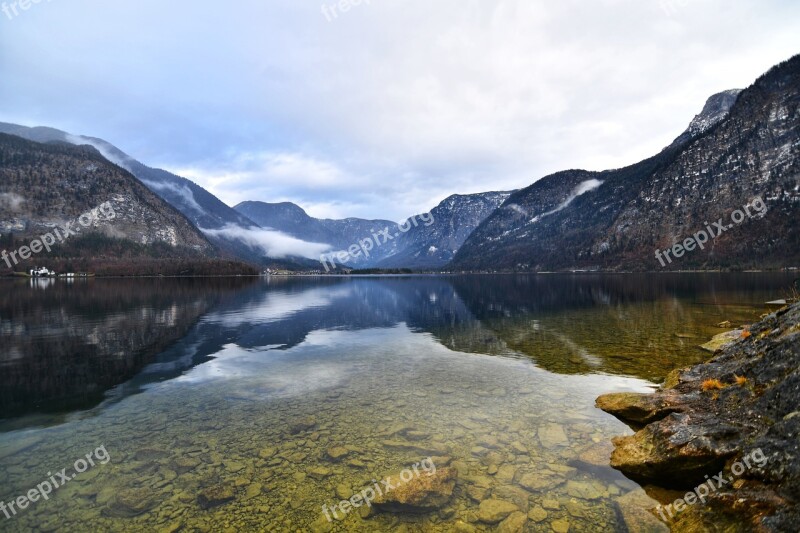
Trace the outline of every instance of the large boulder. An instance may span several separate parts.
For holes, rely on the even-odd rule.
[[[680,394],[675,391],[667,391],[659,395],[635,393],[616,393],[600,396],[596,401],[596,406],[606,412],[628,422],[639,424],[646,424],[663,418],[671,413],[682,410]]]

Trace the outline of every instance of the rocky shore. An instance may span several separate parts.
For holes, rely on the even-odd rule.
[[[660,389],[652,394],[610,394],[598,398],[598,407],[631,425],[637,431],[634,435],[615,439],[611,465],[646,486],[647,493],[665,506],[680,498],[685,499],[681,510],[658,508],[653,512],[667,518],[672,531],[800,531],[800,303],[768,315],[759,323],[742,329],[731,342],[719,348],[713,359],[703,364],[672,372]],[[691,503],[689,492],[705,483],[709,493],[704,502]],[[744,466],[744,460],[755,455],[764,459]]]

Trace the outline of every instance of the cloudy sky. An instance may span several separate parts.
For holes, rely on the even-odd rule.
[[[319,217],[401,218],[427,210],[450,194],[521,188],[552,172],[569,168],[605,169],[623,166],[653,154],[678,136],[712,93],[747,85],[773,65],[800,52],[800,1],[784,0],[364,0],[344,12],[334,0],[242,0],[231,2],[196,0],[112,2],[105,0],[44,0],[14,14],[15,0],[5,0],[7,13],[0,12],[0,121],[49,126],[108,140],[146,164],[167,169],[198,182],[231,205],[243,200],[294,201]]]

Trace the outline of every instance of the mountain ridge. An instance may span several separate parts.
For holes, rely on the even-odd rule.
[[[790,227],[800,208],[800,112],[800,55],[771,69],[738,95],[724,117],[711,121],[694,136],[683,135],[657,155],[625,168],[600,172],[573,170],[548,176],[512,196],[471,235],[448,268],[456,270],[661,270],[654,251],[665,249],[703,229],[711,221],[726,217],[757,197],[763,197],[769,212],[763,219],[751,220],[736,228],[738,236],[728,233],[714,240],[710,247],[692,253],[670,268],[701,269],[796,266],[800,261],[798,235]],[[574,186],[578,180],[598,179],[603,185],[577,198],[568,207],[546,218],[536,218],[566,198],[563,176]],[[754,254],[768,258],[754,263]]]

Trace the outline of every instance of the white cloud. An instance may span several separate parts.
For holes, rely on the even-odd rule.
[[[532,222],[537,222],[546,217],[561,211],[567,207],[577,198],[582,195],[597,189],[605,182],[595,179],[591,179],[583,182],[576,187],[567,199],[554,209],[535,217]]]
[[[229,225],[221,229],[215,230],[200,228],[204,233],[214,236],[240,240],[252,248],[261,250],[265,256],[273,258],[296,257],[302,257],[310,259],[319,260],[321,254],[330,251],[331,247],[327,244],[306,242],[276,231],[257,228],[250,228],[246,229],[235,225]]]
[[[65,140],[69,143],[80,146],[84,145],[88,145],[94,148],[106,159],[116,165],[130,172],[131,170],[126,161],[114,154],[107,146],[92,139],[83,136],[71,134],[67,134]]]
[[[722,0],[674,1],[675,9],[666,14],[660,0],[563,0],[556,2],[541,0],[385,0],[359,6],[328,23],[317,3],[243,0],[230,9],[213,2],[176,3],[142,0],[134,4],[73,0],[67,4],[49,3],[4,26],[0,46],[5,51],[0,99],[17,118],[108,138],[147,164],[180,171],[232,204],[242,200],[289,201],[330,211],[352,209],[349,215],[398,220],[431,207],[450,194],[523,187],[552,172],[573,168],[596,170],[620,167],[653,155],[681,133],[711,93],[746,86],[773,65],[800,51],[800,3],[787,1],[729,2]],[[146,33],[128,31],[132,27],[149,27]]]
[[[201,206],[197,202],[191,189],[187,185],[165,182],[158,182],[147,180],[140,180],[151,189],[159,191],[169,191],[181,197],[187,205],[199,214],[204,214],[205,212]]]

